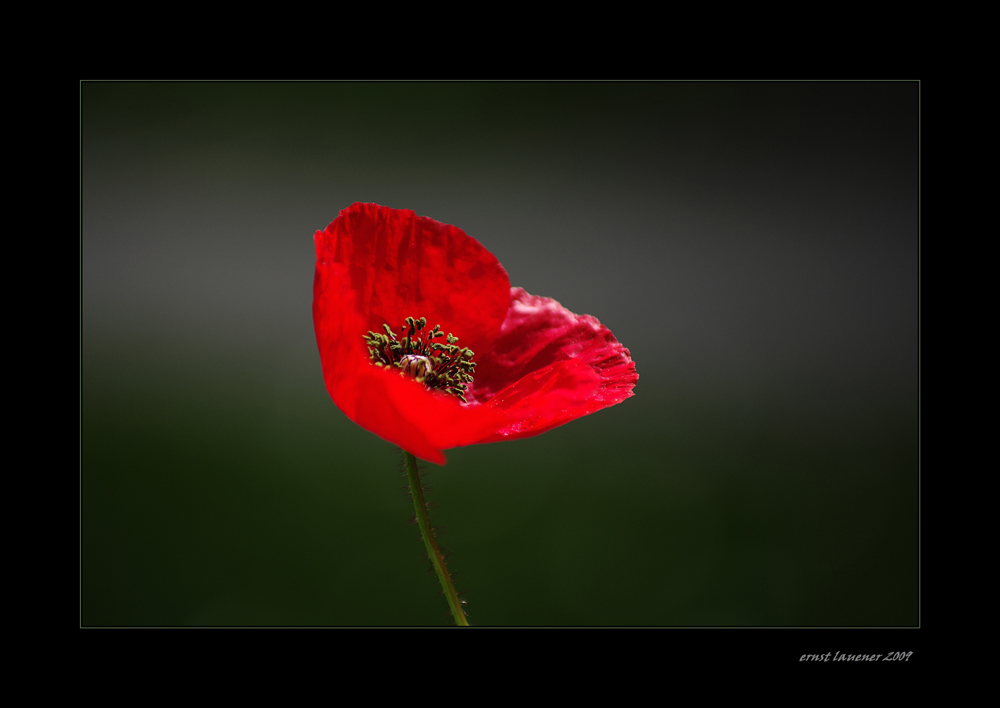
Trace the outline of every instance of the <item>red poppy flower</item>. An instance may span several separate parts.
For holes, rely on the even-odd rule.
[[[356,202],[315,237],[317,259],[314,286],[314,322],[326,387],[336,405],[355,423],[418,457],[442,465],[445,461],[442,449],[533,436],[631,397],[638,376],[630,354],[596,318],[572,313],[552,299],[530,295],[520,288],[511,288],[506,271],[489,251],[462,230],[407,211]]]

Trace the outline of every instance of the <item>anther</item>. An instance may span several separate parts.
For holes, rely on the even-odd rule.
[[[374,365],[384,368],[393,367],[403,375],[422,383],[429,388],[444,391],[466,402],[464,395],[473,379],[472,372],[476,369],[471,349],[457,346],[458,338],[451,333],[445,334],[438,323],[429,331],[423,331],[427,323],[426,318],[407,317],[397,336],[388,324],[383,324],[384,335],[369,331],[364,337],[369,351],[370,360]],[[447,345],[432,340],[446,336]]]

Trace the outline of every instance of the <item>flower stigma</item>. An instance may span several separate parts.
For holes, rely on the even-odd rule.
[[[458,338],[449,333],[445,335],[439,324],[425,332],[426,318],[407,317],[398,338],[388,324],[383,324],[385,335],[370,331],[363,337],[368,347],[371,362],[377,367],[392,367],[399,370],[400,374],[424,384],[428,389],[436,389],[455,396],[467,403],[465,393],[473,379],[473,374],[476,364],[472,361],[474,354],[468,347],[461,348],[456,345]],[[446,337],[446,343],[433,341],[441,337]]]
[[[422,382],[426,379],[427,375],[433,373],[433,367],[430,359],[426,356],[409,354],[404,356],[400,359],[400,365],[402,372],[420,382]]]

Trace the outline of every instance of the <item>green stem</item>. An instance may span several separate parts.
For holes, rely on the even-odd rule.
[[[437,544],[430,522],[426,500],[425,500],[415,457],[404,449],[409,484],[416,514],[416,517],[428,556],[431,560],[457,625],[462,626],[469,626],[468,622],[442,555]]]

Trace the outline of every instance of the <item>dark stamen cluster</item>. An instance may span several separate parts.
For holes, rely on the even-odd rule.
[[[369,331],[364,337],[369,350],[371,361],[377,366],[394,368],[433,389],[438,389],[456,396],[466,403],[465,393],[473,379],[473,373],[476,365],[472,360],[474,353],[468,348],[460,348],[455,344],[459,339],[448,332],[445,343],[432,341],[445,336],[438,324],[428,332],[422,331],[426,325],[426,318],[407,317],[398,339],[387,323],[383,325],[386,335]]]

